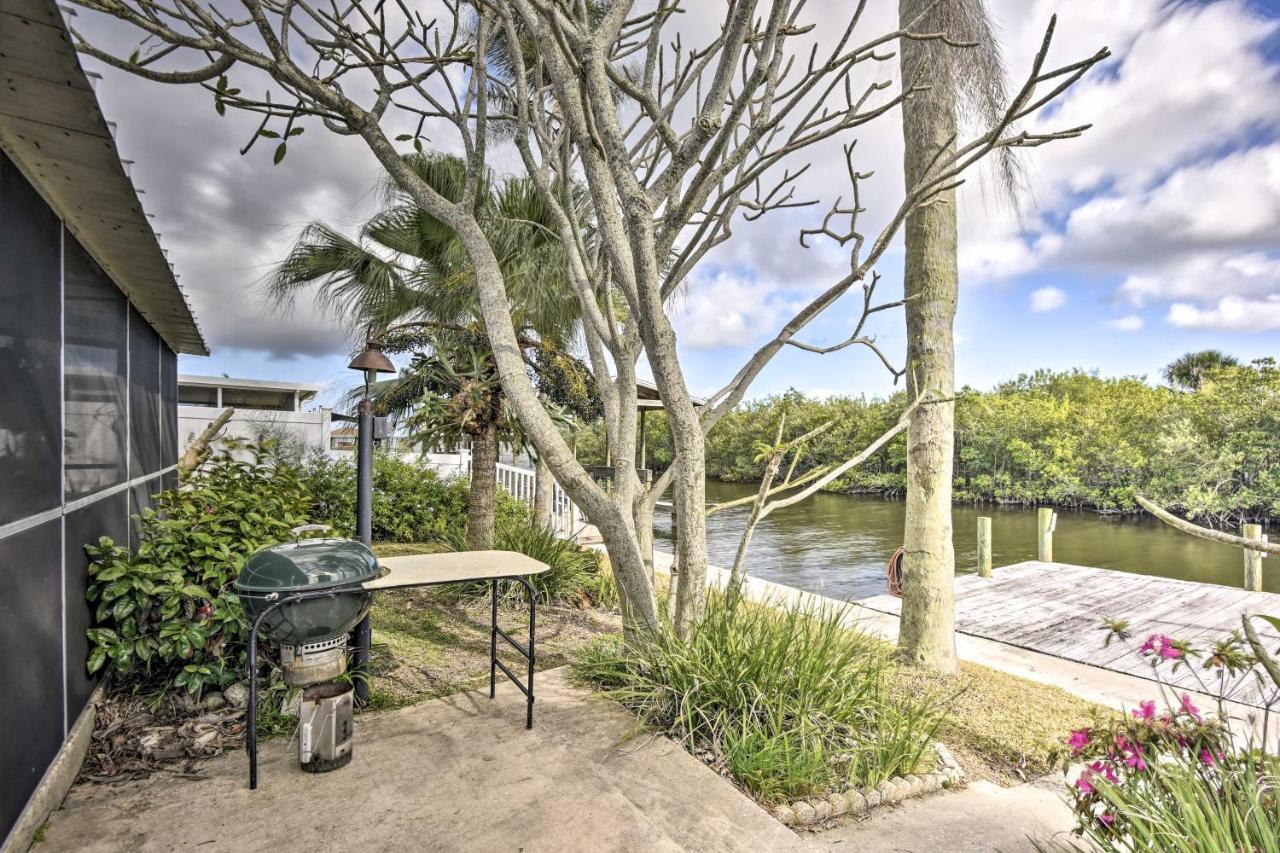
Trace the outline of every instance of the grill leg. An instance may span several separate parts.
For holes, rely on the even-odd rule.
[[[491,636],[490,685],[490,699],[494,698],[496,694],[497,646],[498,612],[498,579],[491,581]]]
[[[264,613],[252,623],[248,647],[249,689],[247,721],[246,744],[249,760],[249,788],[254,791],[257,786],[258,753],[257,746],[257,669],[257,637],[258,629]]]

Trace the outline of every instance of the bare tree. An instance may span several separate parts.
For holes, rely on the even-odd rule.
[[[864,235],[859,225],[865,174],[854,168],[852,135],[924,90],[910,79],[895,93],[888,69],[899,43],[950,39],[909,22],[895,31],[862,38],[863,1],[816,33],[804,0],[727,0],[722,23],[704,44],[686,44],[678,27],[680,0],[656,0],[644,6],[622,0],[443,0],[426,14],[402,1],[241,0],[237,14],[194,0],[76,0],[77,5],[122,19],[149,37],[147,52],[124,57],[80,40],[80,49],[108,64],[159,82],[203,85],[219,110],[243,110],[261,117],[259,134],[275,141],[277,159],[307,123],[361,139],[408,197],[456,232],[474,268],[484,322],[505,391],[537,450],[567,492],[600,528],[618,581],[629,635],[661,628],[653,583],[646,570],[635,526],[669,488],[677,511],[679,576],[673,622],[682,635],[697,621],[705,594],[704,433],[741,400],[755,378],[785,345],[825,352],[876,344],[861,328],[875,311],[873,271],[909,213],[960,185],[964,171],[993,152],[1073,137],[1085,126],[1040,132],[1012,131],[1108,55],[1106,50],[1058,68],[1045,65],[1051,28],[1022,89],[998,122],[941,153],[913,183],[882,226]],[[848,269],[793,315],[701,409],[694,406],[682,372],[669,306],[674,294],[708,252],[730,239],[739,216],[752,219],[817,201],[796,197],[805,152],[829,140],[847,142],[851,203],[837,201],[813,236],[831,237],[848,251]],[[487,161],[498,142],[512,145],[555,219],[583,310],[584,344],[601,397],[614,472],[612,491],[591,479],[542,405],[524,370],[500,265],[474,211]],[[648,491],[636,472],[636,366],[645,357],[664,402],[674,442],[674,463]],[[468,165],[458,201],[449,201],[418,178],[402,159],[403,148],[423,142],[456,145]],[[829,348],[804,344],[796,337],[841,296],[862,286],[864,313],[850,338]]]
[[[894,424],[859,452],[844,461],[822,466],[801,478],[793,480],[793,475],[806,443],[831,427],[835,421],[827,421],[795,438],[783,442],[787,412],[782,412],[773,444],[762,446],[757,460],[766,462],[762,479],[755,496],[722,503],[708,510],[707,515],[734,506],[751,503],[727,585],[727,593],[730,603],[736,601],[745,578],[745,560],[752,536],[758,524],[774,511],[794,505],[810,497],[869,458],[899,434],[906,430],[915,411],[922,405],[948,401],[930,400],[927,392],[909,404]],[[774,482],[787,455],[791,455],[791,463],[782,483],[775,487]],[[790,489],[800,489],[786,498],[769,499]]]

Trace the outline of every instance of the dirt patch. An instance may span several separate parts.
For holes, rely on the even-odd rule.
[[[375,709],[393,708],[485,685],[489,674],[490,613],[487,599],[456,602],[435,589],[401,591],[380,596],[373,612],[374,646],[371,658],[373,674],[370,705]],[[538,670],[563,666],[574,652],[596,636],[621,631],[620,617],[605,612],[552,605],[538,606],[535,647]],[[500,606],[499,626],[523,643],[528,631],[528,607]],[[499,641],[499,657],[517,673],[525,667],[524,659]]]

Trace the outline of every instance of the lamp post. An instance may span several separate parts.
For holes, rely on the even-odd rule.
[[[348,367],[362,372],[364,377],[364,395],[357,406],[357,478],[356,527],[357,539],[367,546],[371,545],[371,515],[373,467],[374,416],[371,387],[376,381],[378,373],[395,373],[394,366],[375,341],[368,340],[365,349],[354,357]],[[359,705],[367,704],[369,696],[368,667],[371,638],[370,618],[367,614],[353,630],[354,659],[355,669],[361,675],[354,682],[355,699]]]

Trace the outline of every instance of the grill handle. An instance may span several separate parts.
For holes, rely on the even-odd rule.
[[[300,542],[301,534],[312,532],[321,532],[333,529],[331,525],[325,524],[307,524],[292,528],[289,532],[295,536],[295,542]]]

